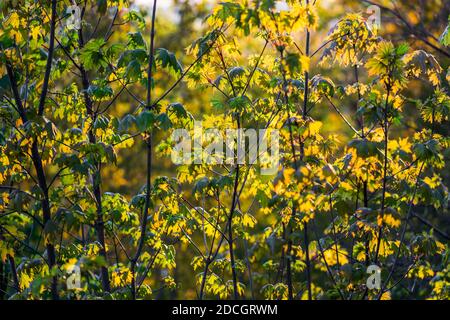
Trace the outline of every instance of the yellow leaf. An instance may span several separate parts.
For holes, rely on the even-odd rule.
[[[13,12],[10,16],[9,20],[12,27],[16,29],[19,28],[20,24],[20,18],[17,12]]]
[[[242,218],[242,224],[251,228],[256,224],[256,220],[252,215],[248,214],[244,214]]]
[[[301,55],[300,60],[302,68],[303,71],[308,72],[309,72],[310,64],[310,57],[309,57],[305,55]]]
[[[388,292],[384,292],[382,295],[380,300],[391,300],[391,295],[390,291],[386,291]]]
[[[38,26],[33,26],[31,27],[31,31],[30,33],[31,37],[33,40],[37,40],[39,38],[40,32],[40,27]]]

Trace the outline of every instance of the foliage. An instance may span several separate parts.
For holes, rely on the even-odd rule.
[[[172,28],[154,15],[130,9],[128,1],[100,1],[87,4],[80,31],[66,26],[63,18],[70,1],[37,2],[25,0],[11,2],[8,10],[1,6],[0,57],[0,293],[4,299],[104,299],[203,298],[325,299],[450,298],[448,215],[448,178],[445,174],[450,144],[447,131],[450,110],[449,83],[444,74],[445,61],[427,51],[385,39],[369,27],[365,17],[358,13],[346,14],[319,41],[326,21],[322,21],[323,7],[315,1],[286,1],[287,8],[277,9],[275,0],[217,2],[205,19],[202,34],[182,51],[177,46],[158,47]],[[216,162],[196,161],[175,167],[169,160],[175,145],[170,133],[181,128],[196,136],[195,117],[213,134],[202,134],[202,146],[207,147],[231,128],[279,129],[281,156],[275,175],[261,175],[259,166],[226,162],[222,153],[215,154]],[[366,268],[374,263],[382,269],[381,289],[368,290]],[[65,285],[75,266],[81,267],[82,287],[73,289]],[[422,97],[414,96],[408,88],[419,84]],[[405,122],[406,114],[414,116],[413,126]],[[448,45],[448,29],[442,36],[442,44]],[[183,19],[189,16],[194,7],[186,7]],[[206,160],[202,152],[194,156]]]

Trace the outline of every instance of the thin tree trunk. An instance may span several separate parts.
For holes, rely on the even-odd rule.
[[[288,299],[292,301],[294,296],[293,291],[292,270],[291,266],[292,240],[290,236],[292,230],[291,223],[292,218],[291,218],[286,227],[283,223],[283,238],[285,242],[287,238],[288,246],[287,244],[286,254],[284,254],[284,248],[282,251],[282,263],[286,265],[286,277],[288,289]],[[292,122],[291,115],[289,109],[289,100],[287,88],[288,85],[286,77],[286,73],[282,65],[281,67],[281,71],[283,78],[283,85],[284,97],[287,110],[288,114],[289,130],[290,138],[290,143],[294,166],[295,171],[298,171],[297,157],[296,156],[292,126]],[[294,217],[297,211],[294,203],[292,209],[292,217]],[[284,265],[280,264],[281,278],[283,275]],[[284,59],[284,53],[282,50],[280,54],[282,62]]]
[[[152,163],[152,130],[148,130],[147,135],[145,140],[147,152],[147,170],[145,204],[140,231],[141,233],[136,253],[131,262],[130,268],[132,275],[131,291],[133,301],[137,295],[136,290],[136,265],[141,255],[144,246],[147,227],[147,223],[149,212],[150,203],[151,185]],[[152,74],[154,59],[154,44],[155,30],[156,12],[157,0],[154,0],[152,12],[150,36],[150,41],[149,62],[147,72],[147,88],[146,109],[151,110],[152,106],[151,102],[152,98],[151,94],[152,92],[151,88],[153,76]]]
[[[0,300],[4,300],[6,294],[7,286],[7,271],[6,266],[0,258]]]
[[[362,97],[359,86],[359,79],[358,66],[356,63],[353,67],[356,84],[358,85],[357,91],[357,95],[358,99],[355,105],[356,106],[355,115],[359,108],[359,102]],[[363,180],[363,198],[364,208],[368,208],[369,204],[368,199],[368,184],[367,180]],[[365,265],[369,267],[370,259],[370,243],[368,238],[366,235],[365,244]],[[358,121],[360,127],[361,133],[361,138],[364,139],[365,137],[365,126],[364,115],[362,114]],[[368,288],[366,287],[361,300],[364,300],[368,293]],[[355,52],[355,58],[356,56],[356,47],[354,44],[353,48]],[[359,190],[358,193],[359,195]]]
[[[51,220],[50,199],[49,201],[48,187],[44,169],[39,151],[37,139],[33,140],[31,150],[31,158],[37,175],[39,188],[41,189],[43,199],[41,201],[43,216],[43,223],[45,227]],[[17,109],[23,123],[27,123],[28,119],[26,112],[23,106],[13,68],[7,60],[6,65],[7,72]],[[53,52],[54,48],[52,45],[54,38],[56,19],[56,0],[52,0],[52,10],[50,42],[48,57],[53,57]],[[38,108],[38,115],[43,116],[46,97],[48,89],[49,75],[44,80]],[[51,270],[56,264],[56,257],[54,245],[49,240],[46,245],[49,269]],[[51,295],[53,300],[58,300],[59,298],[57,284],[57,277],[56,275],[52,277],[51,288]],[[50,74],[52,65],[51,59],[48,59],[45,74]]]
[[[14,258],[10,255],[8,254],[7,256],[10,267],[11,272],[14,285],[15,289],[17,293],[20,293],[20,285],[16,267]]]
[[[385,205],[387,186],[387,178],[388,156],[388,146],[389,132],[388,113],[389,99],[391,87],[388,83],[387,88],[387,93],[384,111],[384,124],[383,122],[384,130],[384,148],[383,169],[382,188],[381,211],[381,224],[379,227],[377,238],[377,243],[374,261],[375,264],[377,264],[378,260],[381,243],[381,240],[383,232],[383,220],[385,209]]]
[[[101,160],[94,162],[94,173],[91,175],[93,192],[96,206],[96,215],[95,228],[98,241],[100,245],[100,254],[104,259],[107,264],[107,259],[105,237],[102,203],[101,180]],[[84,98],[86,106],[86,110],[92,121],[95,122],[97,115],[94,111],[92,101],[87,91],[90,85],[89,77],[82,63],[80,63],[79,70],[81,74],[82,85],[84,92]],[[107,292],[111,292],[108,270],[107,266],[101,266],[100,271],[103,291]],[[89,143],[92,144],[98,143],[92,127],[88,132]],[[83,31],[81,27],[78,31],[78,40],[80,49],[84,47]]]
[[[234,299],[237,300],[239,296],[238,294],[237,281],[237,277],[236,273],[234,253],[233,246],[233,242],[232,221],[233,217],[236,206],[236,201],[238,188],[239,178],[239,164],[236,164],[236,169],[234,186],[232,203],[228,220],[228,240],[229,246],[230,260],[232,272],[233,283],[234,293]],[[239,120],[238,121],[238,127],[240,127]]]
[[[311,274],[311,269],[309,253],[309,248],[308,229],[307,222],[304,222],[304,236],[305,252],[306,274],[307,280],[308,300],[312,300]],[[302,116],[305,121],[307,117],[307,111],[308,111],[307,107],[309,96],[309,72],[305,70],[305,85],[304,100]],[[305,53],[309,58],[310,52],[310,33],[308,28],[306,31],[306,48]],[[304,145],[305,144],[301,143],[301,151],[300,158],[302,161],[304,154]],[[309,0],[306,0],[306,4],[309,5]]]
[[[44,112],[46,95],[47,95],[49,81],[53,59],[54,50],[55,34],[56,22],[57,16],[56,12],[57,8],[57,0],[52,0],[51,5],[52,9],[51,16],[50,33],[49,46],[46,65],[42,90],[40,97],[39,104],[38,113],[42,116]]]

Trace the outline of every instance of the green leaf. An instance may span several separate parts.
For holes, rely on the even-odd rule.
[[[101,85],[103,86],[95,85],[90,85],[87,91],[94,101],[103,101],[108,99],[112,97],[113,95],[113,89],[108,85]]]
[[[154,113],[150,111],[146,110],[145,110],[139,114],[136,118],[136,124],[139,130],[142,132],[146,131],[152,128],[155,122],[156,118]]]
[[[215,109],[222,110],[224,107],[224,105],[222,101],[218,99],[213,99],[211,100],[211,104]]]
[[[406,52],[407,54],[410,48],[408,44],[406,43],[402,43],[396,48],[396,52],[398,56],[402,56],[406,54]]]
[[[322,77],[321,75],[315,75],[311,80],[311,85],[314,90],[320,95],[326,96],[329,97],[333,97],[335,93],[335,86],[332,80],[326,77]]]
[[[247,96],[237,96],[239,97],[234,97],[228,100],[228,103],[232,109],[236,111],[240,111],[244,110],[247,106],[250,106],[252,102],[251,101]]]
[[[439,39],[441,43],[445,46],[449,46],[450,44],[450,23],[446,28],[443,33],[440,37]]]
[[[118,67],[124,67],[128,65],[131,61],[137,61],[141,64],[146,64],[148,60],[148,56],[147,52],[143,49],[134,49],[132,50],[128,50],[122,53],[122,54],[119,59],[118,63]]]
[[[166,130],[170,129],[172,127],[172,123],[167,114],[166,113],[162,113],[158,115],[157,120],[161,129]]]
[[[102,49],[106,42],[101,38],[97,38],[99,39],[94,39],[88,42],[81,51],[80,56],[81,61],[85,69],[89,70],[100,67],[106,67],[108,64],[104,57]]]
[[[113,146],[111,145],[109,145],[105,147],[106,156],[109,162],[116,164],[117,162],[117,155]]]
[[[195,183],[195,185],[193,189],[193,194],[198,193],[203,193],[205,188],[207,188],[209,185],[209,179],[206,177],[204,177],[200,179]]]
[[[132,21],[136,22],[140,30],[141,29],[145,29],[145,20],[140,12],[139,12],[135,10],[129,10],[123,17],[124,21],[128,22]]]
[[[137,32],[133,33],[128,33],[128,39],[129,37],[128,46],[133,49],[142,48],[146,48],[146,44],[141,33],[142,32]]]
[[[287,53],[285,58],[286,64],[291,74],[294,74],[295,72],[299,72],[303,69],[302,68],[300,60],[300,55],[296,53]]]
[[[182,119],[191,118],[191,116],[184,107],[181,103],[172,103],[168,106],[167,110],[169,114],[175,114],[176,117]]]
[[[353,148],[356,149],[358,156],[365,158],[368,157],[377,155],[378,151],[378,148],[381,147],[381,143],[377,142],[373,142],[366,139],[355,139],[351,141],[350,141],[348,145]]]
[[[156,65],[160,65],[162,67],[166,69],[171,73],[176,75],[182,73],[183,69],[183,68],[180,62],[178,61],[173,53],[164,48],[159,48],[155,50],[155,59]]]
[[[130,206],[137,208],[143,207],[144,206],[146,197],[145,194],[138,194],[132,198],[130,202]]]
[[[109,124],[109,119],[106,117],[102,115],[99,115],[94,122],[93,127],[95,129],[103,129],[103,130],[107,128]]]
[[[233,67],[228,70],[229,77],[230,75],[231,80],[233,80],[242,76],[245,75],[245,69],[242,67]]]
[[[109,58],[114,58],[123,53],[125,49],[125,47],[123,44],[119,43],[114,43],[116,44],[112,44],[106,51],[106,56]]]
[[[121,131],[127,131],[132,125],[136,123],[136,118],[131,114],[127,114],[126,116],[122,118],[120,122],[119,129]]]
[[[61,179],[61,183],[65,186],[69,186],[73,184],[75,180],[74,174],[71,174],[70,170],[68,169],[64,169],[62,172]]]
[[[130,80],[134,81],[139,80],[142,74],[141,69],[141,64],[136,60],[132,60],[128,65],[126,69],[125,76]]]
[[[419,143],[415,145],[414,145],[413,149],[417,157],[422,160],[431,160],[434,158],[438,158],[440,149],[439,143],[436,139],[432,139],[423,143]]]

